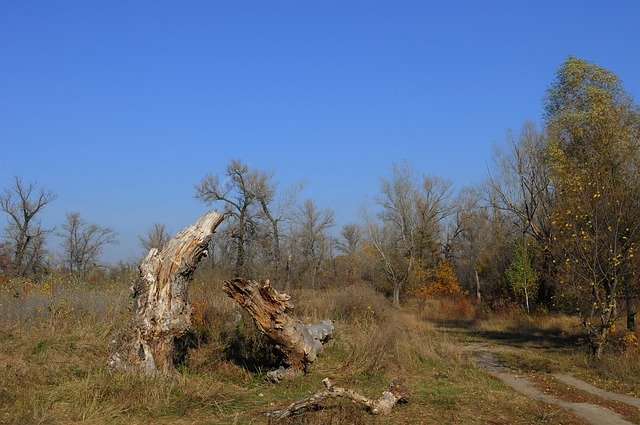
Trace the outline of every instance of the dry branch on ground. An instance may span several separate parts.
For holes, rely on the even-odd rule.
[[[327,377],[323,381],[325,389],[311,396],[301,400],[296,401],[285,408],[271,411],[267,413],[268,416],[273,417],[279,420],[313,410],[320,408],[320,403],[327,398],[334,398],[338,397],[345,398],[363,406],[369,413],[385,415],[390,413],[392,409],[397,403],[409,401],[409,389],[400,381],[393,381],[388,390],[383,391],[382,395],[377,399],[371,399],[357,393],[353,390],[334,386]]]

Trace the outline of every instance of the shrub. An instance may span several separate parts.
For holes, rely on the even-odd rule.
[[[414,279],[418,280],[419,284],[412,292],[415,297],[422,297],[452,295],[460,294],[462,292],[453,268],[449,262],[442,260],[436,266],[433,270],[425,270],[419,267],[414,272]]]

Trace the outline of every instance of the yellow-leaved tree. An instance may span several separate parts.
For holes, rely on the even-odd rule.
[[[414,267],[413,277],[416,282],[416,286],[413,292],[416,296],[421,297],[435,296],[456,295],[462,292],[453,268],[449,262],[441,259],[433,269],[427,269],[420,267]]]
[[[562,285],[578,302],[577,306],[589,338],[593,354],[599,358],[605,346],[617,313],[617,301],[626,290],[628,325],[634,326],[633,298],[636,292],[631,278],[634,271],[632,260],[640,234],[638,195],[640,187],[637,172],[639,166],[640,116],[637,108],[615,74],[596,65],[570,56],[559,69],[556,80],[549,90],[546,102],[547,129],[553,168],[553,183],[556,189],[557,203],[551,220],[555,231],[554,243],[563,265]]]

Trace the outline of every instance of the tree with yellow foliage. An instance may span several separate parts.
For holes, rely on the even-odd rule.
[[[624,91],[620,81],[615,74],[587,61],[569,57],[561,67],[546,99],[547,130],[553,167],[553,183],[556,189],[557,202],[552,221],[555,231],[554,242],[563,266],[563,284],[578,301],[578,308],[589,337],[593,354],[600,357],[616,317],[616,302],[624,288],[631,289],[632,261],[640,234],[640,224],[637,220],[639,184],[637,173],[639,164],[640,116],[629,94]],[[627,299],[628,322],[633,322],[632,300]]]
[[[437,296],[456,295],[462,292],[453,268],[449,262],[445,260],[440,260],[434,269],[427,269],[420,267],[414,267],[413,277],[416,281],[418,287],[413,291],[416,296],[420,297]]]

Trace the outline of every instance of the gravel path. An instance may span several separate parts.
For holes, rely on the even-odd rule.
[[[506,385],[526,396],[544,403],[553,404],[572,411],[589,423],[596,425],[606,424],[611,425],[633,425],[632,423],[624,419],[617,413],[601,406],[587,403],[580,403],[570,402],[544,393],[536,388],[534,384],[527,378],[509,371],[485,345],[471,344],[464,349],[472,353],[472,357],[477,364],[489,373],[502,381]],[[602,390],[569,375],[556,375],[561,381],[580,389],[602,397],[626,403],[636,407],[640,407],[640,399],[621,395]]]

